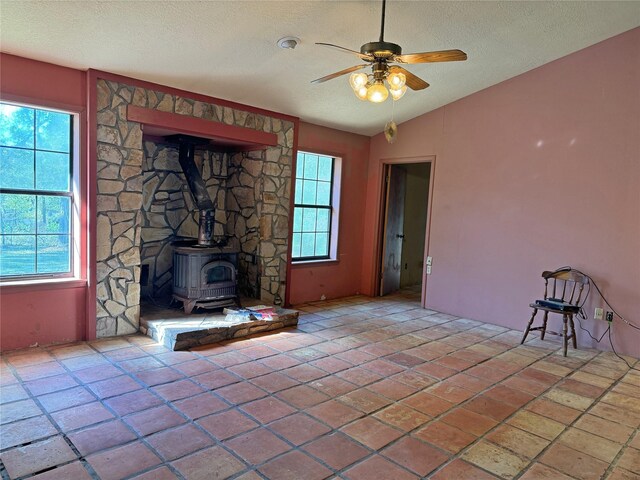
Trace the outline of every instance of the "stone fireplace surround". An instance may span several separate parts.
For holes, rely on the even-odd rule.
[[[131,334],[139,329],[141,287],[140,278],[142,262],[149,265],[149,282],[145,287],[145,293],[164,293],[170,284],[171,257],[169,243],[177,237],[195,237],[197,233],[197,216],[173,147],[143,138],[143,125],[128,118],[128,107],[132,106],[275,134],[278,144],[263,149],[243,152],[223,151],[203,151],[197,153],[197,162],[216,207],[215,235],[226,235],[239,245],[239,285],[243,293],[267,303],[282,303],[285,296],[294,130],[294,123],[281,119],[149,89],[97,79],[97,337]]]

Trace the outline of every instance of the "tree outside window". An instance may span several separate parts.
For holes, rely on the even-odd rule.
[[[4,103],[0,103],[0,278],[61,274],[69,274],[72,270],[71,238],[72,224],[72,158],[73,118],[71,114]]]
[[[305,152],[298,152],[296,167],[292,248],[292,261],[306,261],[331,259],[331,254],[335,249],[335,236],[333,231],[336,227],[335,217],[337,213],[334,203],[335,177],[336,164],[339,159],[329,156]]]

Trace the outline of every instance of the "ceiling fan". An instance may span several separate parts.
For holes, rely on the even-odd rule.
[[[418,53],[402,54],[402,49],[400,45],[384,41],[384,29],[386,0],[382,1],[381,29],[379,41],[366,43],[360,47],[360,52],[336,45],[325,43],[317,43],[315,44],[331,47],[355,55],[366,62],[314,80],[310,83],[321,83],[343,75],[351,73],[350,84],[359,99],[379,103],[387,99],[390,92],[394,100],[399,100],[404,94],[408,87],[414,90],[421,90],[427,88],[429,84],[404,68],[393,63],[406,64],[444,62],[453,61],[462,61],[467,59],[466,53],[458,49]],[[368,74],[357,71],[371,66],[372,73]],[[385,80],[389,89],[385,88]]]

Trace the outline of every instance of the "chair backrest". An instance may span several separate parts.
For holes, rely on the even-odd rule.
[[[544,299],[552,298],[561,300],[572,305],[579,305],[582,297],[584,286],[589,284],[589,280],[587,276],[570,269],[565,270],[549,271],[543,271],[542,276],[545,280],[545,284]],[[548,288],[551,280],[552,286],[552,290],[549,296]]]

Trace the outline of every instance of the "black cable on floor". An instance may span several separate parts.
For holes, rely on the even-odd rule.
[[[564,266],[556,270],[556,271],[568,269],[583,275],[589,279],[588,290],[586,295],[580,307],[579,314],[575,317],[578,321],[580,329],[586,332],[595,342],[600,343],[606,334],[608,337],[610,345],[615,356],[622,360],[626,364],[629,369],[639,371],[640,369],[632,366],[621,356],[616,351],[612,341],[611,332],[611,322],[599,339],[595,338],[588,329],[584,328],[581,323],[580,317],[587,319],[583,309],[583,308],[591,292],[591,283],[592,283],[601,297],[614,314],[630,327],[640,330],[640,327],[637,326],[629,322],[614,309],[603,294],[597,284],[591,276],[581,271],[570,266]]]
[[[633,370],[640,371],[637,367],[634,367],[629,364],[624,358],[617,353],[613,345],[613,344],[611,336],[611,330],[610,326],[607,330],[609,334],[608,335],[610,345],[615,356],[622,360],[628,367],[629,369]]]

